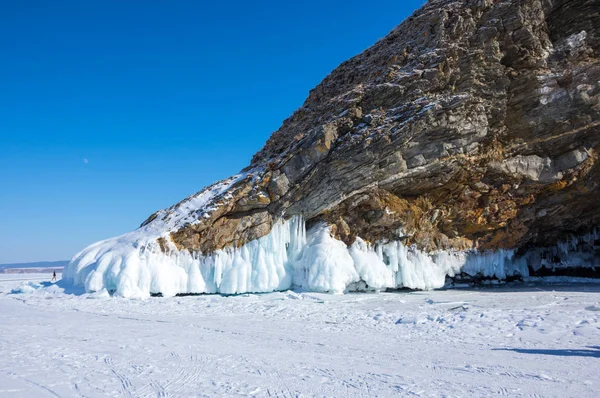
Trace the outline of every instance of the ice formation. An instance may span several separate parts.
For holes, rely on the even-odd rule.
[[[164,254],[155,240],[163,226],[153,225],[166,220],[152,222],[131,233],[93,244],[75,256],[64,271],[62,278],[77,285],[83,285],[88,292],[100,292],[104,290],[123,297],[147,297],[152,293],[161,293],[167,297],[182,293],[212,293],[233,294],[249,292],[268,292],[298,288],[303,290],[339,293],[355,290],[378,290],[403,287],[418,289],[431,289],[443,287],[447,277],[461,274],[502,279],[512,275],[529,276],[529,264],[534,269],[545,265],[541,251],[537,250],[518,257],[511,251],[480,252],[474,251],[425,253],[414,247],[408,247],[399,241],[387,242],[371,245],[359,238],[350,247],[332,237],[328,225],[320,224],[306,231],[304,220],[297,215],[288,220],[277,222],[269,234],[238,248],[230,248],[205,255],[193,255],[186,251],[172,250]],[[580,240],[585,242],[599,239],[596,232],[561,244],[550,250],[557,255],[561,254],[578,263],[590,263],[587,257],[578,262],[578,256],[584,256],[578,250]],[[235,180],[216,186],[190,199],[196,203],[223,192]],[[174,218],[168,218],[166,222],[173,223]]]
[[[529,276],[529,269],[553,268],[549,258],[570,266],[580,267],[600,263],[600,258],[589,258],[597,253],[582,250],[582,245],[594,245],[600,234],[596,231],[579,238],[573,238],[552,248],[538,249],[517,257],[513,251],[500,250],[493,252],[463,251],[445,251],[434,253],[425,253],[400,241],[382,242],[372,245],[358,237],[350,247],[331,236],[330,228],[324,224],[317,224],[307,231],[304,220],[299,216],[276,222],[269,234],[237,248],[229,248],[204,255],[180,251],[172,244],[165,253],[156,240],[161,237],[168,238],[169,232],[212,212],[219,203],[219,198],[228,195],[228,189],[247,174],[241,174],[209,187],[170,209],[158,212],[152,219],[133,232],[93,244],[74,256],[63,272],[63,279],[76,285],[84,286],[87,292],[106,292],[125,297],[147,297],[154,292],[169,296],[181,293],[212,293],[233,294],[249,292],[267,292],[297,288],[304,290],[339,293],[355,290],[378,290],[403,287],[418,289],[432,289],[444,286],[447,276],[465,275],[504,279],[512,275]]]

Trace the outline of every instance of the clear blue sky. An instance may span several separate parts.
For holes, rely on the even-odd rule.
[[[135,229],[148,215],[242,169],[280,123],[302,104],[310,90],[340,63],[366,49],[423,4],[424,0],[342,1],[229,1],[216,2],[164,0],[14,1],[0,0],[0,169],[0,263],[67,259],[90,243]]]

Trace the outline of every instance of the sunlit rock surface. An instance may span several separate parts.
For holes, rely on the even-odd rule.
[[[150,217],[141,228],[129,234],[93,245],[74,257],[63,277],[92,291],[106,288],[125,296],[210,292],[233,293],[279,290],[295,286],[310,290],[339,292],[347,289],[405,287],[424,289],[441,287],[446,277],[465,274],[501,278],[545,270],[600,267],[597,228],[600,223],[600,168],[597,161],[600,148],[600,1],[478,0],[456,1],[430,1],[367,51],[343,63],[312,91],[304,104],[274,133],[246,170]]]

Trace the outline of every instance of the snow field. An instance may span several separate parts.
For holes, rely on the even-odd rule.
[[[69,285],[48,283],[48,274],[30,282],[4,274],[0,279],[0,397],[58,396],[62,397],[249,396],[399,396],[446,397],[498,395],[560,397],[570,396],[597,397],[600,353],[600,284],[592,282],[577,285],[528,283],[476,289],[334,295],[292,291],[231,296],[212,295],[134,300],[70,289]],[[31,293],[15,293],[22,285],[37,285]]]

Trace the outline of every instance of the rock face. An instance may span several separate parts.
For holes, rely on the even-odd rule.
[[[385,242],[400,242],[426,253],[445,251],[488,251],[509,250],[519,255],[564,242],[572,236],[588,236],[577,248],[590,261],[598,261],[600,248],[594,230],[600,223],[600,0],[433,0],[363,53],[343,63],[312,91],[303,106],[282,124],[239,177],[226,189],[196,209],[188,205],[201,193],[150,217],[141,227],[168,225],[158,239],[162,252],[179,251],[198,257],[228,248],[240,248],[254,240],[267,236],[278,221],[301,215],[309,230],[317,225],[328,225],[331,236],[349,246],[359,241],[372,247]],[[188,208],[184,223],[163,224],[179,208]]]
[[[205,252],[231,245],[239,245],[268,233],[274,219],[300,214],[309,222],[323,220],[335,226],[335,233],[350,245],[357,235],[369,241],[398,238],[393,232],[402,226],[411,241],[426,250],[473,247],[491,249],[550,244],[600,224],[600,170],[597,163],[600,138],[600,1],[478,1],[431,1],[369,50],[341,65],[311,92],[304,105],[289,118],[253,159],[249,170],[254,176],[232,190],[232,199],[210,218],[172,233],[172,240],[181,248]]]

